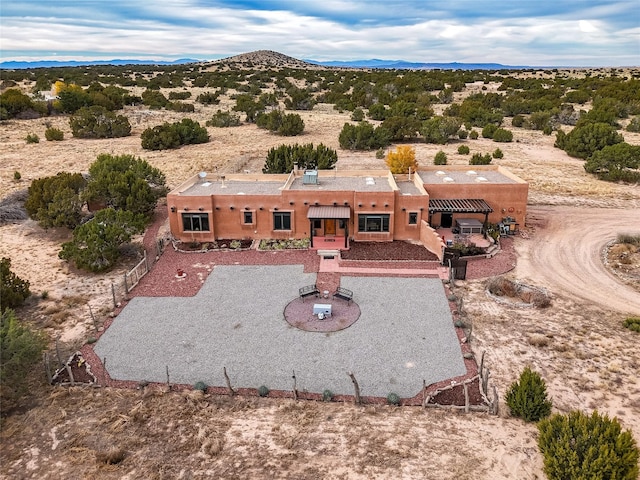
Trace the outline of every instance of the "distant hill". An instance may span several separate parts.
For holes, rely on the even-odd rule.
[[[0,69],[15,69],[90,66],[95,65],[173,65],[195,63],[212,67],[241,68],[297,68],[302,69],[337,68],[399,69],[449,69],[454,70],[465,69],[469,70],[474,69],[493,70],[534,68],[530,66],[514,66],[495,63],[461,63],[457,62],[443,63],[412,62],[401,60],[371,59],[365,60],[337,61],[328,61],[302,60],[277,52],[269,50],[259,50],[214,60],[206,61],[186,58],[169,61],[163,61],[132,59],[123,59],[84,61],[66,61],[48,60],[28,62],[22,62],[12,61],[0,62]]]
[[[122,59],[83,61],[73,61],[75,60],[63,61],[49,60],[25,62],[13,61],[0,62],[0,68],[5,69],[22,69],[68,67],[88,66],[97,65],[172,65],[194,63],[198,63],[202,60],[184,58],[171,61],[143,60],[137,59]]]
[[[275,51],[267,50],[259,50],[224,58],[210,62],[205,63],[213,65],[236,66],[245,67],[249,66],[258,67],[301,68],[301,69],[318,68],[318,64],[311,63],[294,58]]]
[[[312,60],[305,60],[307,62],[328,67],[355,68],[399,69],[434,69],[469,70],[480,69],[484,70],[507,69],[519,69],[532,68],[528,66],[514,66],[495,63],[461,63],[457,62],[441,63],[433,63],[411,62],[399,60],[368,59],[370,60],[334,61],[319,62]]]

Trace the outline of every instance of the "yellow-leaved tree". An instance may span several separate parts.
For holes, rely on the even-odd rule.
[[[390,170],[394,174],[404,174],[409,173],[409,171],[415,172],[418,167],[418,163],[415,157],[415,151],[413,147],[407,146],[398,146],[394,152],[390,152],[388,153],[385,161]]]

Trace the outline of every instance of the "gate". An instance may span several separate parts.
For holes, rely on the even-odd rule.
[[[465,280],[466,278],[467,264],[467,260],[457,258],[453,258],[449,260],[449,264],[453,278],[460,280]]]

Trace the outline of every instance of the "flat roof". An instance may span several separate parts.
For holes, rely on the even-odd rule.
[[[198,181],[184,191],[180,192],[180,196],[209,196],[214,194],[219,195],[249,194],[252,195],[280,195],[284,182],[280,181],[248,180],[226,180],[223,182],[220,180],[207,180],[203,182]]]
[[[445,165],[439,170],[420,170],[418,173],[425,185],[435,184],[515,184],[519,182],[505,175],[498,170],[473,169],[473,166],[465,170],[457,169],[448,169]]]
[[[387,177],[373,176],[365,176],[318,176],[318,184],[303,184],[303,177],[296,177],[290,186],[290,190],[303,190],[320,191],[324,190],[331,191],[353,191],[364,192],[368,191],[377,192],[389,192],[393,191],[391,186]]]
[[[398,187],[401,194],[406,195],[424,195],[415,185],[412,181],[395,181]]]

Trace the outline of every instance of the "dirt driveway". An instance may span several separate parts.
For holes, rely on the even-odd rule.
[[[526,239],[521,239],[515,244],[519,256],[515,274],[519,279],[549,288],[553,292],[564,291],[575,297],[597,304],[605,309],[610,309],[632,314],[640,314],[640,293],[616,279],[606,268],[603,262],[603,249],[608,242],[614,240],[619,233],[640,233],[640,223],[637,210],[610,209],[561,206],[530,206],[528,212],[528,223],[534,230],[535,234]]]

